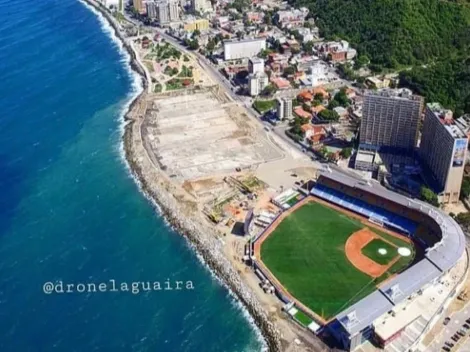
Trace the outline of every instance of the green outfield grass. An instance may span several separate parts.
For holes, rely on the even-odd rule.
[[[301,323],[305,326],[308,327],[308,326],[313,320],[308,316],[306,314],[299,310],[295,315],[295,318]]]
[[[398,254],[397,252],[397,248],[384,241],[380,239],[374,239],[365,246],[361,250],[363,254],[377,263],[382,265],[386,265],[390,263]],[[385,249],[387,254],[380,254],[378,249]]]
[[[374,281],[371,277],[354,268],[344,254],[344,245],[349,235],[365,227],[360,222],[330,208],[315,202],[311,202],[304,205],[282,221],[264,242],[261,248],[261,259],[269,269],[293,296],[313,311],[327,319],[335,315],[375,290],[376,284],[389,276],[387,275]],[[413,248],[404,241],[374,229],[377,234],[399,246]],[[397,272],[409,264],[414,256],[410,256],[404,261],[397,262],[393,267]]]

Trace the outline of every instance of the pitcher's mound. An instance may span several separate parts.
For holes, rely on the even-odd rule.
[[[387,250],[383,248],[379,248],[381,249],[378,249],[378,253],[381,255],[385,255],[387,254]]]
[[[402,256],[406,257],[411,255],[411,250],[408,248],[404,247],[400,247],[399,249],[398,247],[398,254],[400,254]]]

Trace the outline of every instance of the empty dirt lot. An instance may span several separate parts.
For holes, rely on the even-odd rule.
[[[170,176],[181,181],[212,175],[234,172],[237,167],[243,170],[253,168],[262,163],[282,158],[284,154],[266,138],[266,132],[252,122],[237,105],[228,101],[214,89],[205,89],[194,93],[182,92],[153,96],[148,103],[146,121],[142,128],[143,135],[146,141],[147,146],[154,155],[155,159]]]

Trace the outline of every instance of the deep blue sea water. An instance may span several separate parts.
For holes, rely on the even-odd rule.
[[[121,157],[122,111],[136,87],[119,46],[113,42],[96,15],[76,0],[25,0],[15,2],[0,0],[0,352],[48,351],[259,351],[262,347],[255,331],[226,289],[221,286],[201,263],[182,237],[170,229],[138,190]],[[46,281],[70,283],[108,281],[163,281],[167,279],[193,281],[195,290],[148,292],[134,295],[128,292],[107,292],[44,295],[41,287]]]

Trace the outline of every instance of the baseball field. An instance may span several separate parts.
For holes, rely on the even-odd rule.
[[[260,253],[262,262],[289,294],[325,320],[329,319],[375,290],[377,284],[409,265],[414,257],[414,247],[410,240],[373,226],[362,219],[338,208],[315,201],[309,201],[283,218],[261,244]],[[409,252],[404,255],[398,254],[398,248],[402,252]]]

